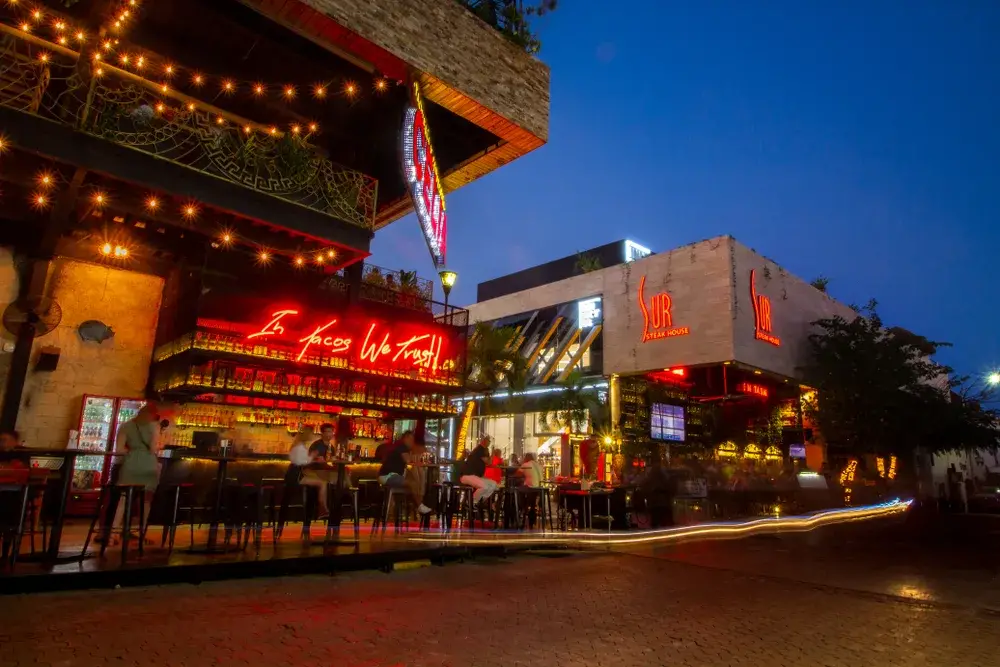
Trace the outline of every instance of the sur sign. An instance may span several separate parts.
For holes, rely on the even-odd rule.
[[[671,297],[665,292],[660,292],[651,296],[647,302],[645,295],[645,286],[646,276],[641,276],[638,294],[639,305],[643,316],[644,326],[642,338],[643,343],[653,340],[687,335],[691,332],[688,327],[677,327],[673,325]]]
[[[755,338],[776,346],[780,346],[780,339],[772,333],[772,310],[770,298],[762,294],[758,294],[756,286],[756,274],[755,270],[751,270],[750,275],[750,286],[751,298],[754,310],[755,326]]]
[[[443,186],[440,179],[418,84],[414,83],[413,102],[406,110],[402,135],[403,144],[402,151],[404,172],[417,216],[436,269],[445,267],[447,243],[447,219]]]

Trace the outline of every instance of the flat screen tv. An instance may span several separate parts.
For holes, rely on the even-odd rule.
[[[681,442],[685,441],[685,416],[683,407],[674,405],[659,403],[654,403],[650,405],[651,431],[651,439],[664,441]]]

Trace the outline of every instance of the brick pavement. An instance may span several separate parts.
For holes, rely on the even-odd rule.
[[[1000,617],[968,609],[927,605],[849,591],[634,556],[595,554],[552,558],[530,556],[392,573],[227,582],[201,585],[0,598],[0,666],[50,665],[59,667],[261,665],[361,667],[453,665],[638,666],[883,666],[996,665],[1000,644]]]

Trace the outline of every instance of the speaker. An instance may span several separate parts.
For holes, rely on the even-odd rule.
[[[35,365],[35,372],[52,372],[56,370],[61,353],[60,348],[48,346],[40,349]]]

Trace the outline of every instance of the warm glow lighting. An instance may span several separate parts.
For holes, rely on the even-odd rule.
[[[269,128],[269,133],[272,135],[276,135],[278,132],[277,128],[272,126],[273,127]]]
[[[269,262],[271,258],[269,253],[266,251],[261,251],[258,255],[258,259],[260,262],[265,264]]]
[[[112,253],[113,249],[112,245],[109,243],[105,243],[101,248],[101,253],[105,255],[109,255]]]
[[[168,64],[164,67],[164,72],[166,76],[171,76],[174,74],[174,70],[173,66]]]
[[[95,70],[95,75],[99,77],[103,75],[104,71],[103,68],[99,67]]]
[[[30,24],[26,23],[21,23],[20,27],[22,31],[26,32],[30,32],[31,28]]]
[[[149,210],[154,211],[158,209],[159,203],[158,199],[154,197],[149,197],[146,202],[146,206]]]
[[[103,192],[98,192],[93,195],[92,200],[96,206],[103,206],[106,202],[106,196]]]
[[[220,117],[217,117],[216,121],[218,125],[222,125],[225,123],[225,119],[223,117],[219,116]]]
[[[315,86],[314,93],[315,97],[320,98],[324,98],[326,94],[326,88],[323,86]]]
[[[327,251],[327,256],[330,260],[334,259],[336,255],[335,251],[331,249]]]
[[[222,86],[224,91],[228,92],[232,92],[235,88],[234,82],[226,80],[228,81],[224,81]]]
[[[253,89],[255,94],[259,96],[264,94],[265,90],[265,88],[262,84],[258,83],[256,84],[255,84]]]
[[[315,260],[317,264],[323,264],[324,262],[324,258],[322,254],[316,256]]]
[[[204,81],[203,76],[200,74],[195,74],[192,79],[192,83],[195,85],[202,85]]]
[[[103,49],[107,50],[111,50],[113,45],[111,41],[109,40],[105,41],[102,45]]]
[[[645,343],[651,341],[686,335],[690,333],[689,327],[674,327],[672,317],[672,298],[665,292],[661,292],[650,297],[648,304],[645,295],[645,286],[646,278],[644,274],[640,279],[638,293],[638,300],[643,319],[644,327],[641,342]]]
[[[33,201],[35,207],[40,208],[44,208],[48,203],[47,197],[43,194],[39,193],[34,196]]]
[[[129,251],[126,247],[122,246],[115,246],[114,253],[115,257],[121,258],[125,258],[129,256]]]
[[[193,218],[197,216],[198,210],[196,206],[192,205],[186,205],[183,209],[183,213],[184,217],[189,219]]]
[[[37,21],[41,20],[42,19],[44,15],[41,11],[36,9],[37,10],[34,10],[32,14],[32,18]]]
[[[233,238],[231,234],[225,231],[220,238],[221,242],[225,245],[231,245],[233,241]]]
[[[300,267],[304,265],[305,261],[304,258],[300,257],[296,257],[294,261],[295,265]]]
[[[354,96],[357,91],[356,85],[352,82],[348,82],[345,86],[344,91],[349,96]]]
[[[193,112],[195,109],[195,104],[193,103],[189,103],[187,106],[188,111]]]
[[[318,125],[315,123],[310,123],[308,127],[309,127],[310,132],[314,132],[318,130]]]
[[[136,68],[141,70],[144,66],[145,61],[143,56],[139,56],[136,62]]]
[[[251,126],[248,125],[243,128],[245,133],[248,134],[252,132],[252,130]]]
[[[293,125],[291,128],[292,133],[296,135],[300,133],[300,126],[298,125]]]
[[[96,51],[93,55],[93,60],[96,61],[100,61],[102,58],[101,54],[97,52]]]
[[[995,386],[1000,385],[1000,372],[991,372],[987,377],[987,381],[990,385]]]
[[[291,99],[295,97],[296,92],[294,87],[289,86],[284,89],[284,94],[286,98]]]
[[[64,22],[60,21],[55,21],[54,26],[57,31],[61,31],[65,29],[66,28],[66,24]]]
[[[164,103],[160,102],[159,104],[158,102],[155,108],[157,112],[161,113],[165,111],[165,107]]]
[[[443,288],[451,289],[456,283],[458,276],[456,272],[448,270],[444,270],[439,273]]]
[[[161,84],[161,91],[164,93],[168,92],[168,88],[167,84],[163,83],[165,84]]]
[[[44,63],[47,63],[49,60],[49,54],[45,52],[43,52],[39,54],[39,60]]]
[[[51,173],[47,172],[42,172],[38,175],[37,180],[39,187],[46,188],[50,187],[53,183],[54,179]]]
[[[386,90],[388,86],[388,82],[384,79],[378,79],[375,83],[375,87],[377,91],[382,92]]]
[[[123,53],[120,57],[120,61],[123,65],[127,65],[129,61],[129,57],[128,54]]]

